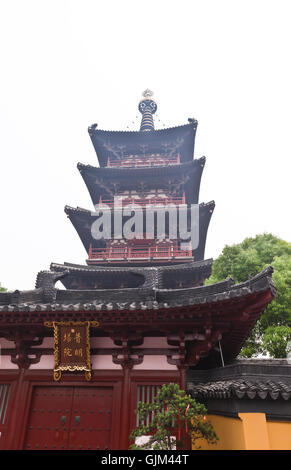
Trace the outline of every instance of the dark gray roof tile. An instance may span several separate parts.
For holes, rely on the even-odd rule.
[[[220,381],[191,384],[187,387],[192,396],[199,399],[212,398],[216,398],[221,399],[225,398],[236,397],[240,399],[247,398],[252,400],[256,398],[265,399],[270,398],[274,400],[281,398],[288,401],[291,397],[291,384],[274,378],[273,380],[268,380],[264,381],[253,379],[236,379]]]

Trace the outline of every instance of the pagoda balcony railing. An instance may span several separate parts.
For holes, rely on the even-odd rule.
[[[154,196],[156,197],[146,198],[130,197],[116,196],[122,198],[122,207],[132,204],[138,205],[144,207],[148,205],[154,205],[152,206],[161,205],[166,206],[172,204],[177,205],[181,204],[185,204],[185,194],[182,196],[176,196],[160,197]],[[114,206],[114,199],[104,199],[100,198],[99,202],[99,206],[102,206],[102,204],[109,206],[110,208]],[[118,207],[118,198],[116,204]]]
[[[137,247],[127,246],[123,247],[109,248],[93,248],[90,244],[89,253],[89,260],[102,261],[106,260],[110,261],[119,260],[135,261],[140,260],[148,260],[148,261],[160,259],[164,259],[183,258],[188,259],[192,258],[192,249],[181,250],[176,246],[144,246],[140,245]]]
[[[128,159],[120,160],[111,160],[108,157],[107,163],[107,167],[118,168],[127,168],[150,167],[163,166],[172,165],[176,165],[180,163],[180,156],[178,155],[174,157],[145,157]]]

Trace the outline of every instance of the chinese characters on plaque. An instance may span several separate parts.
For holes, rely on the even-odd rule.
[[[85,376],[86,380],[91,380],[90,347],[90,327],[99,327],[99,322],[76,322],[70,321],[68,322],[46,322],[45,326],[54,328],[54,380],[59,381],[61,378],[62,371],[67,371],[71,372],[80,371],[85,371]]]

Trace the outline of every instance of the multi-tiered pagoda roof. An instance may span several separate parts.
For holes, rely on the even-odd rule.
[[[80,238],[88,255],[87,264],[112,265],[124,265],[129,266],[133,263],[138,266],[157,265],[169,265],[179,263],[200,261],[204,259],[207,231],[215,205],[214,201],[199,204],[199,227],[197,233],[198,242],[181,249],[181,240],[178,235],[173,242],[169,242],[172,219],[165,213],[165,237],[162,243],[158,236],[155,219],[151,241],[146,236],[141,236],[144,242],[115,240],[115,215],[125,207],[133,204],[143,212],[143,226],[146,227],[147,215],[150,206],[153,212],[171,207],[176,208],[183,204],[187,211],[187,231],[191,230],[191,206],[199,203],[200,182],[205,163],[205,157],[193,159],[197,120],[189,119],[189,123],[183,126],[160,130],[154,130],[153,115],[156,109],[156,104],[149,96],[140,102],[139,108],[143,116],[140,131],[134,132],[114,132],[99,130],[96,124],[89,127],[89,133],[95,149],[100,168],[78,162],[78,168],[88,189],[93,205],[98,209],[106,208],[113,209],[111,213],[110,236],[107,240],[103,237],[96,239],[92,231],[92,226],[99,216],[90,210],[66,206],[65,210]],[[131,213],[127,213],[122,220],[124,225],[131,218]],[[119,198],[122,202],[116,208],[116,202]],[[202,276],[200,284],[206,278]]]

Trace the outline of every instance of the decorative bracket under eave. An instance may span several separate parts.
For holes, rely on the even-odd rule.
[[[125,336],[127,335],[125,333],[121,338],[121,352],[117,351],[113,352],[112,357],[113,363],[121,365],[123,369],[132,369],[134,365],[142,364],[144,356],[145,355],[141,352],[136,355],[132,355],[130,342],[131,344],[131,339]]]
[[[15,350],[11,354],[11,362],[19,367],[19,369],[29,369],[30,365],[35,364],[39,362],[41,358],[41,351],[36,350],[31,350],[31,347],[41,345],[43,341],[44,336],[37,330],[25,331],[18,330],[12,331],[11,330],[3,336],[10,341],[14,341],[15,345]]]

